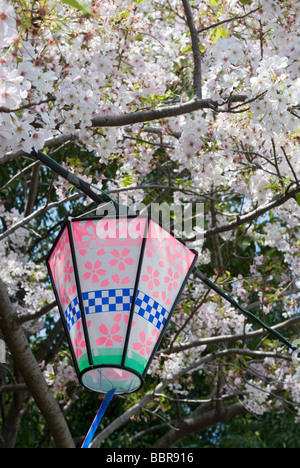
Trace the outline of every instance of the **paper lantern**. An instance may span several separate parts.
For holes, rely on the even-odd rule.
[[[135,392],[142,387],[144,379],[180,297],[197,259],[197,253],[187,247],[148,216],[127,216],[116,215],[85,218],[69,218],[63,227],[46,261],[77,374],[81,384],[92,391],[106,393],[114,388],[118,394]]]

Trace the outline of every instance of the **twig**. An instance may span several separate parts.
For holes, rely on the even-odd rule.
[[[54,202],[50,204],[46,204],[46,205],[40,208],[27,217],[23,219],[22,219],[0,235],[0,241],[1,241],[8,237],[12,234],[18,229],[24,226],[37,217],[43,214],[48,210],[54,208],[55,208],[69,201],[77,200],[78,199],[83,196],[81,193],[76,193],[71,196],[57,202]]]
[[[34,107],[47,103],[51,102],[55,102],[56,100],[55,96],[49,95],[48,97],[38,102],[34,102],[25,104],[17,108],[13,109],[8,108],[3,106],[1,107],[0,108],[0,112],[3,113],[13,113],[33,107]]]
[[[261,206],[254,210],[242,216],[238,215],[235,221],[215,228],[209,229],[203,233],[205,239],[213,236],[214,234],[219,233],[227,232],[232,230],[243,224],[248,223],[255,220],[266,213],[273,209],[281,206],[291,199],[296,195],[300,193],[300,187],[298,184],[295,189],[288,191],[284,196],[276,195],[271,202]],[[192,241],[194,239],[185,239],[188,241]]]
[[[187,24],[189,28],[191,36],[194,61],[194,93],[196,98],[202,100],[202,61],[200,47],[200,43],[197,29],[195,23],[194,19],[193,14],[189,0],[182,0],[187,20]]]
[[[244,19],[252,14],[253,14],[261,9],[261,7],[259,7],[255,9],[244,15],[240,16],[234,16],[236,17],[226,19],[209,26],[201,28],[198,31],[198,33],[202,33],[211,29],[213,29],[227,23]]]
[[[297,185],[299,184],[299,180],[295,171],[288,157],[284,147],[281,146],[281,149],[290,168],[292,172],[294,177],[297,184]]]

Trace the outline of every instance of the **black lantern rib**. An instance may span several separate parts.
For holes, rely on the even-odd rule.
[[[146,245],[149,226],[150,221],[148,217],[146,217],[146,224],[142,242],[138,265],[137,270],[136,278],[133,295],[128,323],[127,330],[124,347],[121,365],[125,365],[130,337],[135,309],[136,301],[140,280],[140,276],[143,264],[144,256]]]
[[[53,159],[47,155],[40,151],[37,152],[34,148],[31,153],[34,157],[38,159],[44,164],[66,180],[70,183],[88,196],[98,205],[105,203],[105,200],[104,200],[92,190],[89,184],[78,177],[63,167]]]
[[[89,336],[88,330],[85,310],[82,293],[80,280],[78,272],[78,268],[76,256],[76,251],[74,243],[73,233],[71,225],[71,220],[68,223],[68,230],[71,250],[71,254],[74,268],[74,274],[77,288],[79,305],[81,313],[82,322],[85,338],[88,358],[90,366],[93,366],[93,360],[90,341]]]

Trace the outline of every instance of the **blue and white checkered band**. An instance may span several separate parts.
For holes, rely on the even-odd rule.
[[[82,294],[86,314],[90,314],[106,312],[130,312],[133,295],[133,289],[126,289],[102,290],[87,292]]]
[[[68,329],[70,331],[75,323],[81,318],[80,306],[79,305],[78,297],[76,297],[76,298],[72,300],[65,312],[65,316]]]
[[[86,292],[82,294],[83,302],[86,314],[96,314],[104,312],[125,312],[130,313],[134,290],[128,288],[126,289],[102,290]],[[138,291],[136,301],[134,312],[152,324],[160,331],[163,329],[167,320],[169,313],[163,306],[142,291]],[[69,331],[71,330],[74,325],[81,317],[81,315],[78,297],[76,297],[69,305],[65,313],[66,320]]]
[[[135,307],[135,313],[142,317],[151,323],[160,331],[162,330],[167,320],[169,313],[167,310],[156,301],[141,291],[138,291]]]

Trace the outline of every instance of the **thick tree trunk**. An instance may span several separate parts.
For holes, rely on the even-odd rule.
[[[16,317],[5,286],[0,278],[0,327],[5,341],[12,355],[13,359],[37,405],[46,421],[55,443],[58,448],[74,448],[75,446],[65,419],[43,376],[38,364],[31,350],[25,334]]]

